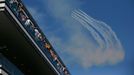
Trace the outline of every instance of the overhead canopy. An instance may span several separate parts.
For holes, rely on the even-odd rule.
[[[27,75],[46,75],[44,74],[51,75],[57,75],[57,74],[53,68],[50,64],[43,56],[35,46],[31,40],[26,34],[26,30],[25,30],[19,26],[19,25],[16,19],[15,20],[15,16],[13,17],[11,12],[9,12],[6,8],[2,7],[0,7],[0,44],[3,45],[4,45],[8,48],[6,49],[1,50],[1,51],[6,58],[7,58],[13,63],[23,72]],[[0,4],[0,6],[4,6],[4,4]]]

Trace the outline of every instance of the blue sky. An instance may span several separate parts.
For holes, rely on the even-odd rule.
[[[134,8],[133,10],[134,5],[134,1],[132,0],[23,0],[23,1],[31,13],[38,24],[52,44],[56,50],[67,66],[72,75],[134,75],[134,55],[133,57],[134,49],[134,32],[134,28],[133,30],[134,24]],[[92,42],[94,38],[93,36],[91,39],[91,35],[89,31],[85,28],[77,21],[72,18],[71,15],[72,12],[79,9],[86,13],[88,15],[94,18],[96,23],[98,20],[104,22],[109,26],[110,26],[117,36],[119,41],[122,45],[122,47],[118,47],[118,45],[113,45],[114,48],[111,49],[115,55],[116,52],[117,54],[115,57],[112,55],[103,61],[101,59],[101,53],[99,59],[97,59],[98,57],[94,59],[92,59],[92,56],[96,55],[96,53],[94,54],[91,50],[96,51],[95,48],[100,48],[97,44],[94,48],[94,42]],[[118,52],[116,51],[123,52],[124,52],[124,57],[120,57],[118,56]],[[99,50],[103,52],[108,51],[108,49],[107,49],[105,50]],[[106,56],[107,58],[107,54],[103,53],[105,55],[102,59]],[[109,59],[114,59],[114,63],[112,60]],[[104,46],[107,45],[104,42]],[[90,58],[93,60],[91,60],[86,58]],[[101,32],[98,31],[99,35]],[[107,36],[103,38],[105,39]]]

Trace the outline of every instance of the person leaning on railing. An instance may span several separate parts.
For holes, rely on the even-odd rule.
[[[43,42],[44,38],[40,32],[40,35],[38,37],[41,42]]]
[[[53,57],[53,53],[54,54],[52,50],[51,49],[50,43],[49,45],[46,41],[44,45],[44,46],[49,52],[52,57]]]
[[[13,11],[17,12],[18,6],[18,1],[16,0],[9,0],[10,7],[14,10]]]
[[[20,18],[22,22],[25,22],[27,18],[27,15],[26,17],[25,13],[23,9],[23,5],[20,3],[19,3],[17,12],[19,13],[17,14],[19,18]]]
[[[31,21],[29,17],[27,17],[25,22],[25,26],[29,28],[33,34],[35,32],[35,28],[38,28],[36,27],[35,26],[32,21]]]
[[[31,23],[31,20],[27,17],[25,22],[25,26],[30,27]]]
[[[34,28],[34,31],[35,37],[38,41],[40,39],[38,39],[41,34],[40,33],[37,28]]]
[[[64,75],[69,75],[66,67],[63,67],[63,72],[66,74]]]
[[[47,43],[45,41],[45,46],[44,47],[49,50],[50,50],[51,46]]]
[[[58,59],[57,56],[54,52],[55,51],[50,50],[50,53],[54,62],[55,61]]]
[[[66,67],[62,65],[60,61],[57,59],[56,62],[57,62],[57,66],[58,66],[60,71],[63,72],[64,72],[65,75],[69,75],[69,74]]]

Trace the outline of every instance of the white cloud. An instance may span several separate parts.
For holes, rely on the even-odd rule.
[[[51,15],[56,20],[60,22],[60,25],[57,25],[60,30],[61,28],[60,32],[55,32],[58,34],[64,35],[66,36],[61,36],[54,34],[53,33],[56,29],[50,31],[51,33],[50,35],[47,35],[52,43],[54,47],[57,51],[58,53],[66,64],[78,64],[85,68],[87,68],[93,66],[109,65],[113,65],[118,63],[122,61],[124,58],[124,51],[120,42],[111,28],[106,24],[104,22],[98,21],[89,16],[83,18],[84,20],[81,19],[82,22],[83,20],[83,24],[80,23],[80,21],[78,22],[74,19],[71,16],[72,11],[75,9],[77,9],[75,6],[76,3],[77,5],[77,1],[72,3],[73,2],[69,3],[71,2],[67,0],[45,0],[44,3],[44,4],[46,7],[46,11],[48,11],[49,15]],[[37,20],[41,20],[44,13],[39,13],[38,10],[32,9],[34,8],[30,8],[31,12],[39,19]],[[88,29],[90,26],[85,26],[85,29],[82,25],[84,24],[87,25],[89,24],[93,26],[95,26],[95,30],[91,27],[92,28]],[[89,30],[89,32],[88,33],[83,30]],[[96,31],[97,29],[98,31],[97,33]],[[50,21],[53,22],[53,21],[54,20]],[[98,33],[99,32],[100,30],[100,33]],[[84,15],[86,15],[85,13]],[[79,2],[78,3],[79,5]]]

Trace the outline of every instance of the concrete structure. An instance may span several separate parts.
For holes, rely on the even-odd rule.
[[[19,0],[0,0],[0,64],[1,66],[0,70],[0,74],[6,75],[18,75],[18,74],[16,74],[16,71],[19,71],[19,74],[25,75],[70,75],[70,74],[66,67],[51,45],[45,36],[36,23],[30,14],[25,7],[23,3]]]

